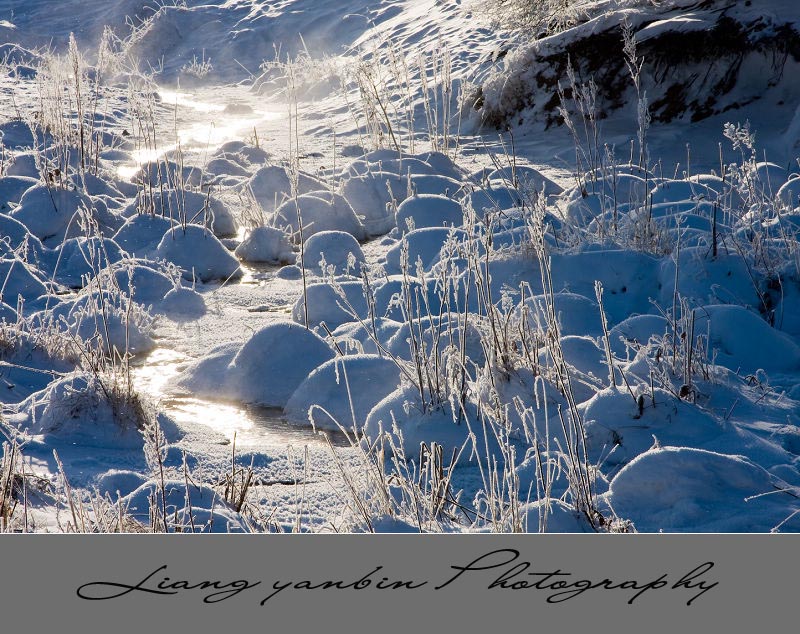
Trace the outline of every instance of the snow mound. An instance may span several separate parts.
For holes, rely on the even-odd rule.
[[[307,288],[308,324],[316,328],[323,321],[331,330],[342,324],[353,321],[360,317],[365,319],[368,311],[367,303],[364,297],[362,283],[354,281],[337,283],[335,287],[329,283],[319,283],[309,284]],[[295,303],[292,310],[292,319],[299,323],[305,323],[306,311],[304,299],[302,295]]]
[[[177,223],[166,217],[148,214],[137,214],[130,217],[114,235],[113,239],[120,247],[131,255],[145,256],[155,250],[165,233]]]
[[[158,302],[175,287],[176,282],[170,276],[148,264],[147,260],[125,260],[118,263],[113,269],[113,276],[116,285],[136,302],[146,305]]]
[[[583,402],[593,397],[598,390],[609,383],[609,373],[604,350],[595,339],[585,336],[572,335],[561,337],[559,341],[564,358],[570,372],[573,394],[577,402]],[[539,358],[541,364],[552,366],[553,361],[549,352],[540,352]]]
[[[214,157],[223,158],[233,161],[242,167],[248,168],[265,164],[270,156],[265,150],[240,140],[234,140],[222,144],[214,153]]]
[[[660,260],[650,255],[627,250],[597,250],[573,254],[553,254],[551,259],[553,289],[557,292],[565,290],[591,298],[595,298],[595,280],[600,281],[604,289],[603,303],[607,318],[611,324],[617,323],[633,314],[646,314],[652,311],[650,299],[658,293],[660,280],[658,276]]]
[[[116,499],[118,494],[122,495],[126,495],[138,488],[146,482],[146,478],[141,474],[130,470],[112,469],[100,476],[97,480],[97,486],[98,492],[102,495],[109,495],[112,499]]]
[[[582,295],[563,291],[555,293],[552,297],[552,305],[557,321],[559,332],[562,336],[571,335],[595,335],[600,334],[602,327],[598,304]],[[526,311],[525,318],[530,328],[538,328],[545,331],[548,329],[548,298],[544,295],[537,295],[526,299],[524,305],[517,309]]]
[[[462,194],[463,186],[462,182],[458,180],[437,174],[426,174],[422,175],[411,175],[410,179],[412,195],[435,195],[449,197],[458,197]]]
[[[388,233],[395,225],[394,210],[390,203],[400,204],[408,195],[408,179],[397,174],[383,171],[378,171],[359,176],[352,177],[344,181],[342,188],[342,193],[364,225],[368,236],[375,237]]]
[[[645,532],[667,531],[673,532],[766,532],[775,527],[798,507],[795,497],[784,494],[774,494],[752,499],[748,498],[786,487],[762,468],[742,457],[689,448],[663,448],[646,452],[628,465],[611,481],[609,497],[614,509],[620,516],[631,520],[638,531]]]
[[[651,337],[663,336],[668,330],[668,320],[660,315],[635,315],[624,320],[610,329],[609,336],[612,353],[619,358],[626,359],[629,355],[629,349],[635,350],[647,345]]]
[[[347,354],[354,352],[360,354],[379,354],[378,344],[388,351],[390,339],[402,328],[400,323],[389,319],[378,317],[373,324],[372,320],[367,323],[352,322],[343,324],[332,331],[334,340],[340,348]],[[395,354],[390,349],[390,354]]]
[[[179,227],[166,231],[156,249],[155,255],[179,266],[183,271],[183,277],[189,281],[197,280],[204,282],[233,279],[241,277],[242,271],[237,261],[214,235],[202,226],[188,224],[185,228]]]
[[[17,258],[9,257],[0,257],[0,278],[2,282],[0,290],[0,300],[16,306],[18,295],[27,300],[35,299],[45,294],[47,290],[43,282],[30,266]]]
[[[38,179],[22,176],[3,176],[0,180],[0,212],[7,213],[10,211],[11,207],[10,203],[18,204],[22,196],[27,190],[39,183]]]
[[[374,406],[385,397],[396,389],[400,382],[400,371],[393,361],[384,357],[363,354],[335,358],[325,363],[312,372],[297,389],[286,404],[284,411],[288,419],[300,422],[311,422],[316,428],[338,430],[340,426],[346,429],[361,429]]]
[[[126,351],[133,353],[144,353],[156,346],[151,334],[151,320],[148,313],[135,305],[129,309],[130,301],[120,297],[112,297],[105,291],[102,296],[98,291],[82,293],[71,305],[67,325],[69,332],[94,346],[99,346],[103,352],[112,351],[116,354],[122,354]]]
[[[699,246],[682,249],[679,264],[678,291],[684,296],[705,304],[738,304],[744,306],[757,307],[761,306],[761,300],[755,287],[749,264],[743,257],[737,254],[720,255],[713,259],[709,257],[708,247]],[[659,301],[663,307],[671,305],[675,288],[675,257],[662,260],[659,276]]]
[[[180,165],[175,161],[164,158],[159,160],[144,163],[133,176],[131,181],[143,188],[150,187],[159,189],[163,187],[167,190],[174,189],[181,185],[180,189],[185,190],[186,186],[199,187],[203,184],[205,175],[201,169],[185,165]]]
[[[93,237],[89,238],[81,237],[67,239],[56,248],[49,262],[43,263],[43,267],[52,278],[65,285],[75,288],[83,287],[85,278],[93,278],[98,271],[102,271],[107,266],[116,263],[123,257],[120,247],[111,239]]]
[[[467,365],[474,363],[481,367],[485,362],[485,353],[481,343],[481,333],[473,323],[468,323],[465,330],[463,323],[454,316],[449,317],[446,315],[441,318],[425,316],[413,319],[412,323],[406,321],[401,324],[397,322],[389,322],[397,325],[384,345],[386,350],[395,357],[411,361],[413,354],[412,335],[426,353],[431,354],[435,351],[444,358],[449,355],[459,356],[463,344]]]
[[[274,211],[282,204],[293,196],[292,178],[287,168],[275,165],[267,165],[258,169],[250,178],[247,186],[256,201],[265,212],[270,213]],[[303,172],[298,172],[297,179],[297,194],[302,195],[314,191],[326,189],[325,185],[314,177]]]
[[[321,267],[323,257],[326,267],[334,266],[336,274],[345,274],[356,275],[360,273],[359,264],[365,262],[365,257],[358,242],[351,234],[340,231],[325,231],[314,234],[304,242],[304,258],[306,268],[321,276],[324,272]]]
[[[468,240],[470,236],[466,231],[459,229],[450,229],[443,227],[428,227],[406,232],[399,242],[386,251],[384,267],[388,275],[397,275],[403,272],[402,258],[404,249],[407,249],[409,275],[416,276],[418,261],[421,262],[423,271],[428,271],[439,259],[443,246],[449,242],[455,246]]]
[[[303,275],[303,270],[299,266],[293,265],[288,265],[280,268],[276,273],[276,278],[284,280],[298,280],[302,279]]]
[[[325,192],[306,194],[287,200],[277,208],[271,218],[271,223],[275,226],[290,230],[295,241],[299,241],[300,231],[298,220],[298,208],[303,227],[303,235],[304,239],[322,231],[341,231],[349,233],[359,240],[365,239],[366,234],[363,226],[353,209],[343,197]]]
[[[178,222],[184,219],[190,224],[196,224],[209,227],[216,236],[221,238],[235,236],[238,229],[236,221],[232,213],[226,204],[217,197],[192,191],[169,189],[163,189],[152,195],[146,195],[140,192],[130,208],[135,209],[138,213],[166,217]]]
[[[427,279],[422,282],[416,277],[405,278],[401,274],[387,275],[384,281],[374,288],[374,306],[376,314],[382,317],[404,322],[410,317],[416,320],[427,316],[429,307],[431,314],[438,314],[441,302],[436,292],[436,280]],[[409,307],[412,314],[407,315]],[[405,300],[409,300],[408,305]]]
[[[4,213],[0,213],[0,241],[12,250],[20,247],[26,240],[32,245],[38,245],[38,250],[41,251],[41,243],[38,238],[32,235],[24,224],[18,220]]]
[[[162,481],[148,480],[123,497],[121,502],[134,518],[146,524],[156,512],[151,506],[151,501],[156,500],[161,510],[166,509],[167,516],[174,519],[187,532],[239,533],[249,532],[246,521],[237,513],[220,501],[220,494],[212,487],[191,482],[187,485],[185,480],[167,478]],[[161,497],[162,489],[164,493],[163,501]],[[191,507],[186,503],[191,499]]]
[[[235,256],[244,262],[265,263],[293,263],[296,258],[285,232],[274,227],[262,226],[251,230],[247,233],[245,238],[237,247],[234,252]]]
[[[463,223],[463,211],[459,203],[444,196],[420,194],[406,199],[398,207],[395,220],[398,228],[404,233],[416,228],[451,226],[460,227]]]
[[[791,210],[797,209],[800,205],[800,177],[796,177],[789,180],[778,189],[776,193],[776,197],[778,201],[785,206],[786,209]]]
[[[32,234],[43,241],[50,239],[57,244],[66,236],[73,237],[81,234],[79,219],[81,209],[91,210],[93,205],[90,199],[76,191],[58,187],[49,187],[43,184],[39,184],[26,190],[22,196],[18,207],[11,212],[11,216],[25,225]]]
[[[520,193],[512,187],[506,185],[499,181],[489,183],[486,187],[476,189],[465,196],[462,203],[465,208],[473,209],[479,219],[483,219],[487,214],[503,210],[511,209],[522,205],[522,199]]]
[[[0,139],[5,147],[11,150],[17,150],[34,147],[35,141],[32,130],[28,123],[20,120],[4,121],[0,126]],[[4,56],[8,55],[8,63],[12,63],[15,58],[31,56],[34,54],[14,46],[14,50],[8,50],[9,44],[3,44],[0,50]],[[26,63],[30,63],[30,57]]]
[[[434,168],[434,173],[459,182],[464,180],[466,176],[465,171],[449,156],[443,152],[435,151],[430,152],[425,152],[415,155],[419,160],[423,161]]]
[[[243,345],[236,342],[230,342],[215,347],[207,354],[200,359],[188,365],[181,373],[176,380],[176,385],[198,395],[215,396],[226,396],[230,390],[226,385],[228,379],[227,375],[228,367]]]
[[[572,507],[559,499],[549,499],[523,504],[520,509],[521,521],[525,531],[529,533],[535,533],[539,531],[540,519],[543,519],[542,527],[546,533],[591,533],[595,531],[585,518]]]
[[[154,311],[166,315],[176,321],[185,321],[201,318],[206,312],[206,307],[204,298],[201,294],[188,288],[176,287],[166,293],[161,301],[154,306]]]
[[[487,173],[481,180],[494,181],[505,181],[506,184],[523,191],[540,193],[547,197],[563,193],[563,188],[553,181],[545,176],[538,170],[532,167],[522,166],[497,168]]]
[[[123,401],[111,405],[97,378],[88,375],[76,374],[66,376],[54,382],[45,390],[32,395],[18,406],[18,411],[27,414],[26,428],[29,433],[51,437],[64,444],[103,448],[110,447],[121,449],[139,449],[144,445],[140,429],[143,422],[135,407]]]
[[[205,171],[212,176],[222,177],[229,176],[250,177],[251,173],[239,163],[226,155],[211,158],[205,166]]]
[[[743,373],[752,374],[761,369],[768,373],[797,371],[800,367],[800,347],[787,335],[771,327],[760,317],[742,306],[732,305],[712,305],[696,310],[695,335],[708,334],[710,354],[714,355],[715,363]]]
[[[470,438],[471,431],[476,434],[475,444],[483,456],[485,435],[479,425],[475,423],[474,408],[468,406],[471,422],[463,418],[460,422],[447,402],[439,406],[423,408],[419,400],[419,391],[413,385],[401,385],[373,407],[366,420],[364,433],[373,443],[382,433],[390,435],[395,446],[402,449],[407,459],[418,459],[421,444],[431,445],[434,441],[442,446],[444,455],[449,456],[465,447],[461,462],[466,463],[472,453],[473,442]],[[485,439],[492,446],[491,439]]]
[[[626,389],[610,387],[599,392],[581,407],[587,433],[587,448],[592,461],[602,461],[609,466],[624,464],[653,447],[655,443],[665,446],[694,447],[706,447],[723,433],[724,427],[697,407],[679,400],[667,392],[656,388],[652,394],[644,394],[642,411]]]
[[[271,407],[283,407],[296,389],[314,369],[333,357],[333,351],[319,336],[299,325],[290,322],[280,321],[264,327],[243,344],[226,369],[226,384],[229,395],[244,401]]]

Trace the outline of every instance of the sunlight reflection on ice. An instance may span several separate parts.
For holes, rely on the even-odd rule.
[[[135,388],[156,401],[160,410],[180,425],[189,427],[199,423],[209,427],[222,434],[231,442],[236,434],[236,445],[242,447],[278,449],[282,450],[291,445],[319,444],[325,442],[323,437],[310,428],[291,424],[284,421],[281,409],[250,406],[238,403],[212,401],[181,393],[173,393],[171,382],[190,359],[179,352],[166,348],[156,348],[148,356],[144,363],[135,367],[133,371]],[[343,445],[343,439],[333,434],[330,439],[334,445]]]
[[[195,99],[193,94],[184,92],[173,91],[163,88],[158,90],[158,93],[164,103],[187,107],[202,112],[216,112],[225,110],[225,106],[218,104],[213,104],[201,101]]]
[[[274,110],[254,109],[245,103],[240,103],[225,105],[199,100],[194,94],[160,89],[159,93],[163,104],[175,106],[184,110],[180,117],[176,117],[177,124],[170,136],[175,142],[155,148],[146,148],[137,150],[131,153],[131,162],[118,167],[117,172],[120,178],[131,180],[142,165],[157,160],[180,147],[184,153],[212,151],[228,141],[237,140],[265,122],[280,120],[285,114]],[[185,111],[195,112],[187,118]]]

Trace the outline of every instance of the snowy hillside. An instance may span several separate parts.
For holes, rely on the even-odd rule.
[[[0,482],[0,528],[14,532],[343,532],[759,532],[800,530],[800,176],[800,96],[793,80],[800,58],[799,13],[794,1],[577,0],[559,5],[566,13],[521,14],[519,1],[426,0],[93,2],[0,1],[0,432],[4,437]]]
[[[629,130],[637,126],[638,104],[646,98],[658,158],[666,159],[675,138],[671,131],[677,126],[705,122],[701,129],[708,135],[728,121],[750,121],[770,159],[784,166],[794,162],[798,143],[797,88],[793,79],[800,61],[800,6],[790,1],[733,2],[722,0],[673,0],[662,2],[590,2],[577,25],[550,36],[512,46],[496,69],[475,94],[475,107],[483,124],[492,127],[519,126],[549,129],[562,123],[561,102],[557,95],[559,84],[566,95],[570,112],[577,113],[580,106],[569,103],[573,92],[567,72],[570,65],[578,88],[592,84],[596,119],[606,122],[604,141],[621,144],[626,124]],[[714,164],[716,149],[692,141],[699,162]],[[626,45],[624,29],[629,29],[631,46]]]

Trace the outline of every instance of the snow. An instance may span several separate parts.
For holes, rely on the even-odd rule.
[[[272,407],[283,407],[294,391],[312,370],[333,357],[333,352],[321,338],[301,326],[287,322],[269,324],[257,332],[235,352],[226,350],[228,354],[233,353],[224,371],[223,383],[209,386],[212,393]],[[183,384],[194,388],[193,381],[203,380],[203,371],[198,368],[186,375]]]
[[[363,225],[346,199],[334,194],[312,192],[287,200],[276,209],[271,221],[275,226],[287,229],[292,235],[293,241],[300,242],[300,222],[302,222],[302,234],[304,239],[319,232],[328,231],[341,231],[349,233],[359,240],[363,239],[366,235]]]
[[[169,218],[176,221],[185,219],[188,223],[201,225],[209,227],[216,236],[221,238],[235,236],[238,229],[235,219],[225,203],[213,196],[191,191],[162,188],[154,195],[148,195],[143,192],[137,196],[133,209],[140,213]]]
[[[647,452],[631,463],[611,481],[610,497],[616,511],[621,515],[630,518],[638,530],[651,531],[657,528],[673,532],[700,531],[720,532],[767,531],[785,517],[785,494],[779,494],[755,497],[788,487],[748,460],[741,457],[688,448],[663,448]],[[746,516],[754,519],[743,520]]]
[[[18,405],[18,411],[25,417],[22,425],[31,434],[56,437],[59,443],[76,444],[84,448],[111,447],[119,449],[137,449],[144,444],[133,410],[124,407],[116,411],[108,401],[96,378],[83,375],[69,375],[51,384],[43,393],[36,393]]]
[[[419,194],[406,199],[398,207],[395,220],[396,225],[403,233],[415,228],[450,226],[459,227],[464,223],[462,206],[451,199],[441,195]]]
[[[10,215],[25,225],[34,236],[44,241],[50,240],[50,244],[59,244],[65,236],[74,237],[80,233],[79,216],[82,209],[91,210],[91,201],[86,197],[73,190],[39,184],[26,190],[19,201],[19,205]]]
[[[245,239],[235,248],[234,255],[244,262],[265,263],[290,263],[294,261],[295,257],[285,231],[273,227],[261,226],[247,232]]]
[[[395,389],[400,384],[400,370],[393,360],[380,356],[363,354],[335,358],[319,366],[299,385],[286,404],[284,411],[289,419],[304,423],[310,422],[318,429],[359,429],[375,405]]]
[[[636,402],[624,388],[607,388],[596,394],[582,406],[587,432],[587,446],[592,460],[610,465],[624,465],[647,451],[657,443],[661,446],[696,447],[706,447],[723,433],[724,427],[710,416],[682,402],[663,390],[654,390],[652,394],[645,394],[641,413]]]
[[[24,193],[29,189],[38,183],[38,179],[22,176],[4,176],[0,181],[0,192],[2,193],[0,207],[0,211],[6,214],[10,211],[11,207],[10,203],[17,204]]]
[[[117,287],[126,290],[130,289],[130,296],[133,300],[146,305],[158,302],[175,287],[175,281],[166,274],[147,265],[147,261],[128,260],[120,262],[113,270],[113,274]]]
[[[0,276],[3,280],[2,298],[15,304],[18,296],[35,299],[47,293],[42,280],[22,260],[3,256],[0,260]]]
[[[164,494],[166,531],[233,532],[276,530],[403,532],[421,528],[465,533],[502,530],[686,532],[797,531],[800,452],[800,187],[797,176],[797,59],[776,54],[800,42],[797,3],[587,2],[575,24],[542,38],[501,32],[467,3],[398,0],[185,2],[144,9],[140,2],[30,0],[0,30],[6,39],[0,89],[0,433],[20,440],[32,474],[54,483],[63,471],[84,502],[98,492],[121,502],[128,526],[146,530],[164,509],[150,505],[155,493]],[[623,57],[619,26],[625,18],[634,32],[651,116],[644,139],[637,136],[636,90]],[[420,518],[409,492],[428,500],[445,474],[465,511]],[[80,121],[74,84],[59,71],[72,31],[84,55],[78,79],[86,99]],[[223,497],[226,479],[252,465],[254,479],[243,509]],[[64,530],[55,498],[31,511],[33,531]],[[594,113],[582,116],[565,62],[570,58],[579,84],[595,79]],[[576,467],[591,479],[598,524],[581,511],[574,478]],[[742,37],[740,55],[715,39],[722,14]],[[558,82],[575,126],[571,135],[559,111]],[[122,39],[106,39],[100,60],[97,46],[106,24]],[[79,144],[89,138],[91,159],[81,166]],[[378,491],[367,468],[383,474],[386,491]]]
[[[406,233],[398,243],[386,251],[384,268],[389,275],[395,275],[403,273],[403,252],[407,253],[408,274],[415,275],[420,261],[423,270],[429,271],[434,263],[438,260],[442,249],[446,242],[450,241],[456,243],[463,242],[469,239],[469,235],[462,229],[449,229],[445,227],[426,227],[412,230]]]
[[[214,235],[202,226],[189,224],[184,227],[173,227],[164,233],[155,251],[155,255],[174,263],[182,269],[184,279],[191,281],[197,280],[204,282],[216,280],[224,281],[241,276],[242,272],[237,261]]]
[[[395,225],[395,212],[391,207],[391,203],[400,204],[408,195],[408,184],[407,179],[400,175],[391,172],[377,171],[365,175],[348,178],[342,186],[342,194],[346,198],[365,227],[367,237],[375,237],[388,233]]]
[[[265,165],[257,170],[249,179],[248,187],[257,202],[265,212],[275,211],[282,203],[293,195],[292,177],[286,168],[278,165]],[[323,183],[309,175],[300,173],[297,180],[297,194],[300,195],[325,188]]]
[[[301,295],[295,302],[291,312],[293,321],[304,324],[307,318],[309,325],[316,327],[323,322],[332,330],[341,324],[353,321],[359,318],[366,318],[367,312],[367,304],[362,292],[362,282],[346,281],[333,283],[322,282],[309,284],[305,292],[305,297]]]
[[[337,274],[359,275],[359,264],[366,262],[358,241],[351,234],[341,231],[330,231],[318,232],[309,237],[303,245],[305,264],[307,269],[319,275],[325,275],[331,266]],[[321,269],[324,261],[326,271]]]
[[[163,236],[174,224],[168,217],[146,214],[136,214],[129,217],[113,236],[114,241],[123,249],[131,255],[149,255],[157,248]]]
[[[206,314],[207,308],[203,296],[192,289],[181,287],[175,287],[168,291],[158,303],[154,306],[154,310],[165,314],[177,321],[190,321],[201,317]]]
[[[699,333],[708,333],[709,343],[715,363],[746,374],[751,374],[763,369],[770,374],[800,370],[800,347],[789,337],[772,328],[759,316],[741,306],[735,305],[713,305],[700,308],[696,314],[695,331]]]

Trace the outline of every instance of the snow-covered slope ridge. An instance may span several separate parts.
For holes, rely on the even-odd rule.
[[[732,112],[771,96],[777,105],[797,103],[800,88],[793,80],[800,62],[800,4],[784,0],[765,2],[718,0],[693,1],[679,0],[630,7],[631,3],[597,2],[598,10],[585,21],[558,34],[522,44],[506,55],[502,66],[482,86],[474,102],[484,124],[497,127],[535,120],[551,125],[561,122],[557,89],[560,82],[567,98],[571,97],[567,65],[573,66],[578,85],[593,80],[597,90],[597,116],[602,119],[620,108],[635,111],[637,99],[624,50],[623,28],[627,25],[635,37],[637,59],[641,64],[641,93],[646,93],[653,122],[669,122],[677,119],[697,121],[719,113]]]

